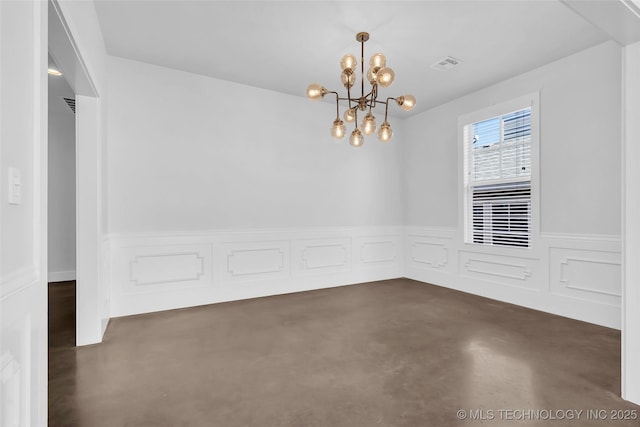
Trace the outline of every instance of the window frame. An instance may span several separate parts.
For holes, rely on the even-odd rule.
[[[458,220],[459,240],[464,248],[495,254],[525,251],[529,252],[534,250],[538,247],[540,214],[539,196],[540,144],[539,124],[540,120],[539,101],[539,92],[534,92],[506,101],[500,102],[484,108],[459,116],[458,121],[458,157],[459,199]],[[529,242],[529,247],[524,247],[480,244],[466,241],[466,236],[473,235],[472,222],[473,204],[468,186],[468,163],[470,159],[470,151],[465,140],[465,127],[472,124],[514,112],[526,108],[531,108],[531,161],[530,174],[531,190],[531,220]],[[510,182],[516,182],[524,179],[515,178]]]

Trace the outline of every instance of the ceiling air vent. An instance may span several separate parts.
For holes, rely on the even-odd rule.
[[[62,99],[68,106],[72,111],[75,114],[76,111],[75,100],[76,99],[63,97]]]
[[[458,59],[454,58],[450,56],[446,56],[448,57],[443,58],[431,65],[431,68],[438,69],[436,70],[446,71],[451,69],[460,64],[462,61]]]

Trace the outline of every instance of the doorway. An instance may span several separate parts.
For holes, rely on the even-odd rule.
[[[87,345],[101,342],[109,317],[108,293],[104,276],[103,255],[106,251],[103,237],[106,229],[103,212],[103,158],[103,111],[99,93],[63,12],[65,6],[56,0],[48,0],[48,53],[69,86],[66,93],[75,95],[71,101],[54,97],[48,101],[50,108],[75,109],[75,136],[73,140],[74,156],[72,161],[65,155],[66,169],[63,174],[68,181],[71,168],[75,167],[73,183],[75,194],[75,232],[74,245],[67,245],[65,254],[49,252],[51,266],[49,272],[62,273],[56,277],[65,280],[75,278],[75,345]],[[61,272],[54,272],[56,259],[51,257],[62,257],[66,263]],[[55,187],[50,193],[50,212],[54,212],[59,200],[54,197]],[[64,234],[66,243],[71,233],[54,228],[48,235],[53,239],[57,233]],[[75,270],[66,270],[71,263],[69,256],[74,248],[76,254],[71,258],[75,263]],[[55,159],[57,146],[53,140],[49,147]],[[49,227],[54,227],[55,218],[50,218]],[[49,176],[53,179],[57,171],[53,171]],[[66,218],[66,227],[73,222]],[[49,182],[54,188],[56,182]],[[51,129],[57,124],[55,119]]]
[[[76,239],[76,203],[75,190],[76,175],[75,94],[54,59],[49,54],[48,63],[48,245],[49,341],[49,349],[55,348],[62,342],[66,345],[75,346]]]

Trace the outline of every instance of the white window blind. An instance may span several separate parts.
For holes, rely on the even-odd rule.
[[[466,167],[466,182],[467,200],[465,216],[468,223],[465,242],[478,244],[523,247],[530,246],[531,222],[531,107],[520,110],[467,125],[465,129]]]

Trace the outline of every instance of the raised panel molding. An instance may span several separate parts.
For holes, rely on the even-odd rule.
[[[105,250],[109,272],[104,277],[110,281],[109,309],[111,316],[119,316],[295,292],[403,277],[403,240],[402,227],[380,227],[332,227],[299,229],[192,231],[183,233],[129,234],[110,235]]]
[[[525,280],[531,276],[531,269],[525,265],[491,261],[476,259],[466,259],[468,260],[463,264],[466,271],[488,275],[521,280]]]
[[[539,260],[532,258],[527,258],[514,256],[496,255],[483,253],[463,251],[459,251],[459,273],[461,277],[492,282],[510,287],[532,289],[537,288],[538,284],[531,280],[537,267]]]
[[[440,269],[448,264],[449,256],[449,251],[445,244],[420,241],[414,241],[411,246],[410,252],[412,261],[416,263],[428,266],[432,268]]]
[[[130,281],[137,285],[148,285],[191,281],[198,280],[204,275],[204,258],[197,252],[189,253],[168,253],[153,255],[137,255],[130,262]]]
[[[565,283],[565,287],[580,290],[621,297],[621,264],[617,262],[590,259],[575,257],[567,257],[559,264],[561,265],[560,282]],[[598,288],[590,285],[590,283],[602,283],[606,285],[606,288]]]
[[[580,298],[616,305],[620,304],[622,289],[621,279],[622,275],[621,256],[619,252],[593,250],[589,249],[572,249],[553,247],[549,249],[550,279],[550,290],[555,294]]]
[[[103,275],[103,279],[111,281],[112,287],[102,295],[101,307],[105,305],[110,306],[114,297],[117,301],[119,295],[162,293],[166,291],[184,290],[194,288],[200,288],[212,285],[212,250],[211,245],[201,244],[197,245],[189,244],[180,244],[174,241],[166,245],[144,239],[139,246],[129,241],[125,245],[121,245],[116,242],[105,247],[104,257],[108,257],[111,264],[108,272]]]
[[[621,263],[620,258],[621,245],[619,236],[575,234],[541,233],[531,248],[525,249],[464,244],[461,230],[445,227],[423,227],[411,226],[405,228],[405,274],[410,278],[475,294],[614,328],[620,328]]]
[[[305,270],[314,269],[333,269],[337,267],[348,267],[349,249],[343,244],[328,244],[324,245],[315,245],[305,246],[302,250],[301,258],[303,263],[303,267]]]
[[[471,247],[462,243],[458,230],[452,228],[412,227],[366,227],[192,232],[110,236],[106,248],[110,250],[109,273],[105,276],[111,283],[111,314],[116,316],[314,289],[400,277],[407,277],[608,326],[619,327],[619,298],[620,241],[606,236],[541,235],[536,246],[527,251],[502,248]],[[159,279],[148,272],[153,264],[148,256],[176,256],[177,270],[164,276],[176,282],[144,284]],[[603,280],[593,280],[602,273]]]
[[[231,250],[227,257],[227,272],[234,277],[263,275],[273,273],[279,273],[283,271],[285,266],[285,255],[282,249],[278,247],[270,248],[242,249]]]
[[[367,241],[362,243],[360,248],[361,262],[367,264],[391,263],[397,260],[397,248],[396,242],[389,240],[381,240],[379,241]]]

